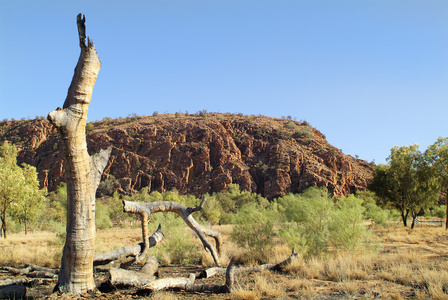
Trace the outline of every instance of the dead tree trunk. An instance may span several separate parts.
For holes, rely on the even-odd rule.
[[[58,130],[62,138],[62,148],[65,171],[65,178],[67,185],[67,217],[66,238],[58,281],[56,289],[62,292],[77,294],[83,293],[95,289],[93,274],[93,260],[95,244],[95,193],[101,179],[101,175],[107,163],[111,149],[101,151],[94,156],[90,157],[87,151],[85,128],[89,103],[90,103],[93,89],[101,64],[93,43],[89,38],[86,46],[85,19],[80,13],[77,17],[78,30],[81,52],[67,96],[63,107],[49,113],[48,119]]]
[[[249,267],[244,267],[238,268],[232,273],[237,274],[243,274],[247,273],[260,272],[264,270],[281,271],[284,267],[288,265],[294,260],[299,259],[299,253],[295,252],[295,250],[293,247],[292,253],[287,259],[279,263],[275,264],[265,264],[257,266]],[[226,268],[216,267],[203,270],[198,278],[209,278],[213,276],[218,275],[224,274],[227,272]]]
[[[111,285],[118,287],[141,287],[146,285],[150,283],[156,279],[155,275],[158,269],[158,263],[155,257],[149,257],[142,268],[138,271],[134,271],[122,269],[118,268],[118,269],[114,268],[109,270],[109,281]]]
[[[173,212],[179,215],[193,231],[197,234],[204,246],[211,254],[217,266],[220,266],[219,258],[218,255],[220,255],[222,250],[222,238],[220,233],[214,230],[205,227],[199,224],[193,217],[191,213],[202,209],[206,199],[205,196],[198,207],[187,207],[179,203],[167,201],[145,203],[128,201],[123,200],[124,205],[123,209],[125,212],[136,213],[141,215],[145,214],[149,215],[158,212]],[[207,239],[207,235],[215,239],[216,249]]]

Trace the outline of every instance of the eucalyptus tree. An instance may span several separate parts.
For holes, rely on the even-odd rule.
[[[6,238],[7,236],[7,223],[6,218],[8,211],[11,209],[12,203],[21,197],[21,188],[25,182],[23,174],[20,167],[17,164],[17,150],[15,146],[6,141],[0,146],[0,208],[1,230],[0,235]]]
[[[448,138],[439,137],[435,143],[429,146],[425,153],[425,157],[431,167],[433,171],[440,181],[441,187],[445,193],[446,204],[448,204]],[[447,205],[447,210],[445,226],[448,230],[448,205]]]
[[[46,196],[47,192],[45,188],[43,189],[39,189],[39,182],[36,169],[35,167],[27,164],[22,164],[22,170],[24,178],[24,185],[21,192],[21,197],[16,200],[13,204],[12,211],[11,215],[15,218],[19,220],[20,223],[24,225],[25,233],[26,235],[28,232],[28,224],[38,219],[42,214],[47,201]]]
[[[413,218],[411,228],[414,227],[416,218],[421,209],[428,208],[436,202],[438,198],[438,182],[430,166],[425,160],[425,156],[421,153],[417,144],[414,144],[409,146],[395,147],[391,149],[391,153],[387,160],[389,165],[379,165],[374,171],[373,176],[373,180],[369,187],[373,191],[385,202],[382,204],[388,204],[395,208],[400,212],[404,226],[407,226],[407,219],[409,215]]]
[[[27,223],[28,220],[33,219],[39,215],[41,206],[45,201],[45,190],[40,190],[37,178],[37,173],[35,168],[24,163],[21,167],[17,165],[17,150],[15,146],[6,141],[0,145],[0,218],[2,223],[1,228],[1,234],[5,239],[7,236],[7,215],[17,217],[22,222]],[[25,229],[27,229],[25,224]]]

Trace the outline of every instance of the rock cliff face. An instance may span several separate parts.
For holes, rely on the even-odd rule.
[[[326,141],[325,136],[305,123],[273,118],[224,114],[201,113],[196,115],[170,114],[147,117],[132,117],[88,123],[88,149],[91,154],[112,145],[112,152],[103,176],[103,180],[111,175],[115,176],[114,189],[124,193],[131,193],[144,187],[161,192],[175,188],[181,193],[190,193],[198,196],[205,193],[223,190],[231,183],[238,183],[241,189],[261,194],[269,199],[301,191],[310,186],[325,186],[336,196],[343,196],[359,190],[365,190],[372,173],[372,166],[364,161],[344,154]],[[19,163],[24,162],[37,167],[41,184],[52,191],[63,180],[64,170],[57,131],[45,120],[28,120],[0,122],[0,141],[9,140],[19,148]]]

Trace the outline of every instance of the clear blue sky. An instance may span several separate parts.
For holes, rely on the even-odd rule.
[[[89,121],[126,116],[130,114],[151,115],[155,110],[160,113],[195,112],[202,110],[280,117],[289,115],[299,120],[305,120],[325,134],[330,143],[347,154],[383,164],[392,147],[419,143],[423,151],[440,136],[448,136],[448,0],[241,0],[47,1],[0,0],[0,119],[18,119],[43,115],[63,104],[79,54],[76,15],[81,12],[86,16],[87,35],[93,39],[102,62],[88,116]]]

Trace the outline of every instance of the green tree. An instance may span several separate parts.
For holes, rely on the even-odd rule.
[[[395,208],[400,212],[404,226],[407,226],[407,219],[409,215],[412,217],[411,229],[414,227],[417,215],[421,209],[428,208],[437,201],[438,192],[438,183],[430,167],[427,163],[424,156],[419,150],[419,146],[415,144],[409,146],[395,147],[391,149],[391,153],[387,160],[389,165],[380,165],[375,169],[373,174],[374,178],[369,187],[374,192],[383,200],[383,204],[388,204]]]
[[[21,221],[26,221],[34,216],[38,211],[38,204],[44,201],[42,198],[45,192],[39,190],[36,171],[35,168],[24,164],[22,168],[17,165],[17,150],[15,146],[5,141],[0,146],[0,217],[2,224],[0,234],[6,239],[7,225],[7,216],[13,214],[14,210]]]
[[[440,181],[441,187],[446,192],[445,197],[446,204],[448,204],[448,138],[439,137],[435,143],[429,146],[425,153],[425,157],[431,167],[433,171]],[[446,215],[445,213],[446,221],[446,229],[448,229],[448,205],[446,205]]]
[[[47,193],[46,189],[39,189],[39,183],[36,168],[32,166],[26,164],[22,164],[22,171],[24,176],[25,184],[22,189],[21,197],[17,199],[17,201],[13,203],[11,215],[15,218],[19,220],[20,224],[24,224],[25,234],[29,233],[28,232],[28,226],[29,222],[33,222],[37,220],[42,214],[47,201],[46,197],[45,197]]]
[[[21,188],[24,184],[24,177],[17,163],[17,150],[15,146],[5,141],[0,147],[0,218],[2,223],[1,227],[0,236],[6,238],[7,226],[7,222],[6,217],[11,205],[16,199],[20,198]]]

